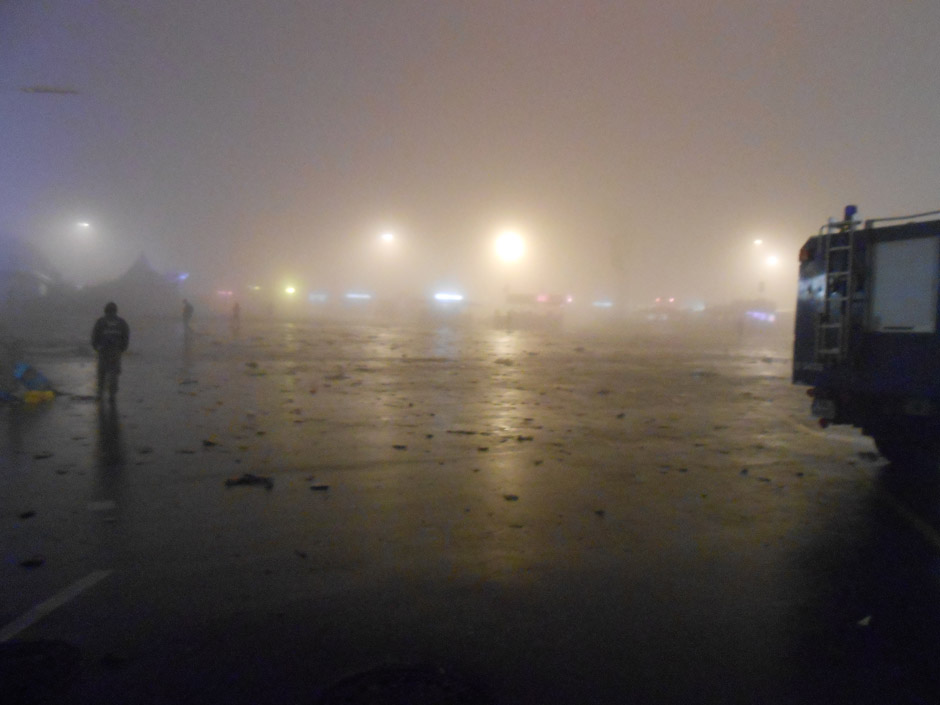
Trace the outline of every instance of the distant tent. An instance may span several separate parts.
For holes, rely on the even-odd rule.
[[[83,298],[101,305],[110,300],[118,303],[120,314],[137,315],[173,315],[179,310],[178,277],[163,275],[153,269],[146,257],[142,254],[124,274],[113,281],[83,289]]]
[[[61,278],[37,248],[28,243],[13,237],[0,235],[0,296],[7,300],[15,300],[21,302],[36,299],[44,296],[55,286],[61,284]]]

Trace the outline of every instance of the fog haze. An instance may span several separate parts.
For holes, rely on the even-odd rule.
[[[62,274],[77,283],[98,282],[123,272],[143,252],[160,271],[187,271],[194,291],[295,284],[303,291],[363,288],[417,296],[444,286],[480,297],[498,290],[548,291],[639,306],[661,295],[714,303],[766,294],[790,309],[796,281],[795,254],[803,240],[847,203],[858,203],[863,217],[905,214],[940,208],[937,125],[940,6],[933,2],[638,2],[327,2],[219,0],[125,2],[0,1],[0,231],[39,245]],[[511,267],[495,259],[491,241],[506,227],[525,236],[527,255]],[[770,250],[781,258],[777,269],[764,264]],[[381,247],[381,233],[394,232],[394,246]]]

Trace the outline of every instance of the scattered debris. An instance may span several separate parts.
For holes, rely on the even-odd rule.
[[[485,452],[489,451],[489,447],[479,447],[476,449],[480,452]]]
[[[621,412],[616,415],[616,418],[621,419],[625,418],[626,415],[625,412]]]
[[[427,433],[425,437],[428,439],[430,439],[434,438],[434,434],[429,434],[431,433],[428,434]]]
[[[274,484],[272,479],[266,477],[254,475],[254,474],[247,473],[237,478],[230,478],[225,481],[225,485],[229,487],[241,485],[246,485],[263,486],[269,490],[273,489]]]
[[[504,494],[503,496],[506,501],[518,501],[519,499],[518,495],[510,494]]]
[[[529,441],[533,441],[535,437],[531,436],[526,436],[520,435],[515,439],[519,442]]]
[[[33,460],[41,460],[51,458],[54,454],[51,452],[44,451],[44,452],[37,453],[33,455]]]
[[[117,504],[112,500],[98,500],[87,503],[86,507],[88,511],[97,512],[103,512],[112,511],[117,509]]]
[[[153,448],[148,446],[144,446],[144,447],[139,448],[137,452],[142,455],[144,455],[152,453],[154,449]]]
[[[20,562],[20,566],[24,568],[31,569],[41,567],[45,562],[45,558],[39,554],[28,559],[24,560]]]
[[[198,384],[198,380],[192,379],[184,379],[179,382],[180,387],[181,386],[186,386]]]
[[[246,363],[246,367],[247,367],[251,369],[257,369],[259,366],[257,362],[251,361]]]
[[[605,514],[605,510],[601,509],[597,509],[594,513],[599,517],[604,518]]]
[[[214,447],[219,445],[219,443],[210,439],[204,439],[202,442],[202,446],[205,448],[209,448]]]
[[[391,446],[394,448],[392,449],[401,450],[405,450],[407,449],[407,445],[398,444]]]
[[[543,464],[544,461],[541,459],[537,459],[533,461],[533,465],[538,466],[542,464]]]
[[[498,358],[495,360],[495,364],[507,366],[511,366],[514,364],[512,359],[508,358]]]
[[[457,429],[453,430],[447,430],[447,433],[451,434],[466,435],[474,435],[478,434],[478,431],[468,430],[464,430]]]
[[[327,491],[331,488],[330,487],[329,485],[312,485],[309,490],[316,491]]]
[[[37,513],[33,510],[30,510],[23,512],[18,515],[20,519],[28,519],[34,517]]]
[[[299,550],[295,550],[294,552],[297,557],[304,559],[308,558],[307,557],[307,553]]]
[[[743,468],[740,472],[739,474],[743,476],[749,475],[748,474],[748,468]]]

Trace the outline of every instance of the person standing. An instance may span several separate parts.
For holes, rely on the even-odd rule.
[[[183,298],[183,308],[182,313],[184,326],[184,330],[188,332],[190,329],[190,324],[193,314],[194,308],[188,299]]]
[[[240,304],[236,301],[233,305],[232,309],[231,328],[233,335],[237,336],[240,331]]]
[[[114,401],[118,389],[118,377],[121,371],[121,356],[128,348],[130,336],[130,331],[127,322],[117,314],[117,305],[113,302],[108,302],[104,308],[104,315],[97,320],[92,330],[91,343],[98,356],[97,373],[97,399],[101,399],[107,386],[109,400]]]

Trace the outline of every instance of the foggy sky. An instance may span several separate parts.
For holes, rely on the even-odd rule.
[[[193,285],[231,288],[292,280],[307,288],[444,285],[470,290],[505,283],[521,288],[642,300],[664,295],[713,301],[757,294],[758,281],[784,300],[795,290],[795,259],[800,243],[847,203],[857,203],[864,218],[940,209],[940,93],[935,75],[940,62],[940,4],[933,0],[641,1],[490,1],[138,0],[0,0],[0,230],[40,244],[64,274],[80,281],[119,274],[143,251],[158,269],[191,271]],[[513,269],[495,262],[490,245],[498,230],[511,225],[525,235],[530,254]],[[783,258],[778,271],[763,271],[751,243],[759,236]],[[399,253],[380,252],[375,239],[386,229],[399,235]],[[28,93],[34,85],[74,89],[76,94]]]

